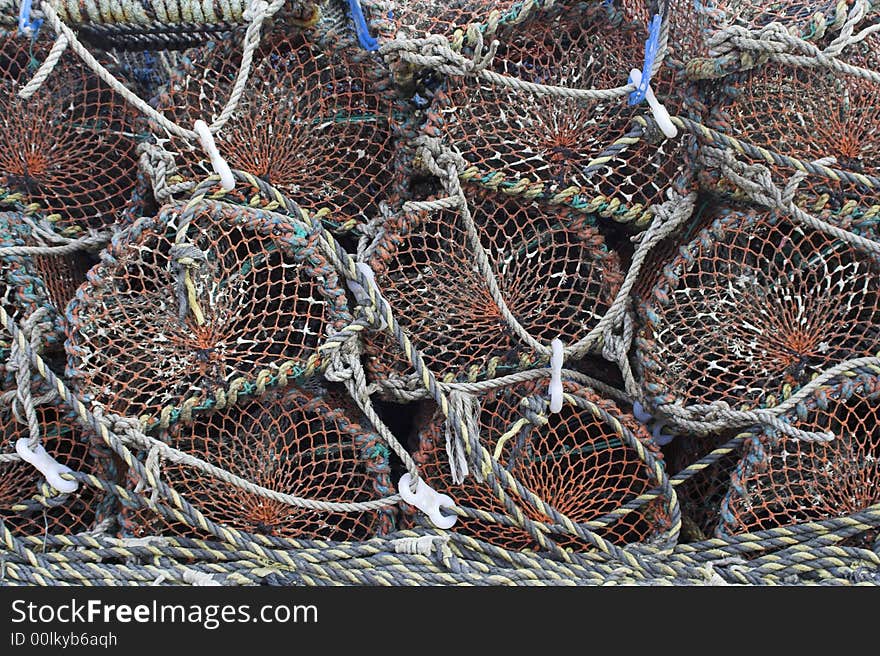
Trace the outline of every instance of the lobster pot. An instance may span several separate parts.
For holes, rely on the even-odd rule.
[[[45,308],[49,313],[46,324],[55,323],[54,330],[47,330],[43,325],[46,347],[61,346],[63,342],[63,318],[66,305],[74,296],[78,287],[85,281],[87,270],[98,260],[93,253],[85,250],[80,250],[67,253],[45,254],[0,255],[5,271],[8,286],[4,295],[6,311],[19,322],[39,308]],[[20,212],[1,212],[0,217],[0,247],[32,247],[48,245],[35,233],[34,224],[48,230],[52,231],[52,224],[39,215],[25,215]]]
[[[36,204],[56,219],[55,224],[59,231],[76,232],[85,228],[108,228],[118,221],[128,221],[142,210],[142,190],[138,185],[136,158],[136,121],[134,112],[117,93],[87,68],[68,48],[38,91],[26,101],[17,94],[32,78],[53,45],[48,30],[42,30],[36,40],[13,31],[0,31],[0,143],[0,187],[19,195],[23,205]]]
[[[862,373],[838,381],[820,389],[785,416],[785,421],[802,430],[832,433],[836,438],[829,442],[809,442],[790,438],[769,427],[750,435],[740,461],[731,476],[729,490],[723,501],[718,531],[721,536],[752,532],[800,523],[843,517],[866,509],[880,503],[880,431],[878,424],[880,381],[873,373]],[[878,533],[875,529],[852,536],[850,543],[870,549]]]
[[[431,213],[402,211],[389,219],[370,261],[379,289],[432,372],[444,380],[474,380],[508,373],[534,364],[536,356],[516,337],[492,297],[486,277],[481,273],[464,220],[458,210],[444,210]],[[623,279],[618,256],[606,246],[590,217],[567,209],[553,208],[469,186],[466,195],[481,246],[489,258],[491,273],[510,312],[535,339],[548,344],[557,336],[570,343],[587,334],[607,311]],[[409,362],[390,336],[377,332],[367,337],[367,370],[380,382],[409,373]]]
[[[877,259],[821,232],[805,229],[773,212],[744,207],[718,205],[703,209],[716,217],[663,268],[663,276],[639,310],[641,325],[635,341],[643,392],[650,405],[726,403],[735,408],[771,407],[825,369],[846,360],[875,354],[880,348],[878,278]]]
[[[141,418],[148,427],[190,417],[193,410],[234,402],[238,396],[258,393],[310,373],[323,364],[317,350],[329,332],[338,330],[350,320],[336,274],[319,252],[317,234],[296,221],[273,213],[205,200],[186,211],[181,205],[168,205],[155,217],[141,219],[112,242],[68,309],[68,374],[78,392],[117,413]],[[185,222],[185,240],[174,249],[181,222]]]
[[[310,30],[296,30],[266,35],[256,52],[248,82],[232,116],[216,136],[217,147],[232,168],[249,172],[295,198],[304,210],[330,210],[333,225],[349,229],[378,215],[378,204],[387,198],[395,183],[395,145],[399,122],[406,122],[380,55],[365,51],[343,31],[337,32],[321,24]],[[199,118],[209,123],[224,109],[238,75],[242,53],[237,41],[216,41],[186,57],[157,98],[157,108],[179,124],[190,125]],[[172,136],[165,147],[175,156],[179,175],[183,180],[200,181],[213,172],[210,162],[198,143],[191,144]],[[160,127],[154,127],[155,135],[162,136]]]
[[[665,200],[668,188],[686,188],[691,176],[686,135],[667,141],[659,130],[632,121],[644,115],[643,104],[630,107],[625,96],[606,100],[586,100],[539,94],[474,77],[449,77],[437,87],[423,133],[438,138],[462,154],[468,166],[460,176],[469,183],[570,207],[643,228],[651,221],[650,206]],[[629,24],[618,11],[601,2],[558,9],[501,42],[489,71],[531,83],[585,89],[608,89],[625,86],[630,69],[642,67],[646,35],[644,25]],[[652,78],[652,89],[673,115],[678,112],[683,99],[675,97],[668,69]]]
[[[824,0],[781,0],[770,2],[758,0],[671,0],[666,3],[668,19],[670,23],[669,40],[670,59],[676,62],[702,67],[714,64],[718,68],[726,69],[740,65],[744,60],[743,53],[730,44],[732,52],[717,53],[710,46],[710,39],[726,28],[741,28],[751,31],[755,36],[770,23],[780,24],[791,34],[820,45],[836,37],[854,2],[837,3]],[[624,0],[620,3],[625,13],[646,19],[645,2]]]
[[[161,437],[171,447],[262,488],[314,502],[366,503],[390,496],[390,472],[387,449],[373,432],[360,426],[340,410],[333,409],[324,399],[296,390],[274,390],[237,408],[218,409],[202,415],[190,424],[177,424]],[[393,506],[377,504],[372,509],[343,511],[301,508],[248,491],[211,472],[167,459],[161,467],[161,479],[180,494],[210,521],[241,531],[285,538],[335,540],[363,540],[392,531],[394,519]],[[158,534],[204,537],[206,533],[189,517],[178,515],[169,518],[132,503],[123,510],[123,522],[126,532],[138,536]],[[149,490],[137,486],[138,480],[132,473],[128,478],[135,499],[151,496]]]
[[[14,462],[0,462],[0,520],[16,537],[70,535],[92,530],[99,521],[113,517],[113,498],[91,485],[81,482],[77,490],[68,494],[60,494],[49,486],[40,472],[29,463],[19,460]],[[114,466],[111,458],[105,452],[93,445],[74,417],[61,406],[43,406],[36,409],[40,430],[40,440],[47,453],[59,463],[79,473],[90,474],[104,480],[111,478]],[[8,405],[0,408],[0,433],[2,440],[0,452],[14,455],[16,441],[30,437],[27,424],[17,421]]]
[[[795,203],[813,213],[824,212],[830,222],[845,223],[856,205],[866,209],[880,204],[880,154],[880,83],[852,74],[837,72],[825,67],[797,68],[771,62],[757,68],[728,76],[715,85],[716,104],[709,126],[750,145],[805,162],[831,157],[836,160],[831,165],[843,173],[816,171],[800,184]],[[840,58],[841,62],[880,71],[880,37],[873,33],[859,43],[851,45]],[[794,167],[759,154],[738,152],[737,157],[750,164],[759,163],[769,167],[777,187],[782,187],[796,171]],[[734,182],[727,179],[717,167],[709,165],[701,176],[703,186],[735,197],[743,195]],[[707,140],[706,146],[720,146]]]
[[[547,380],[500,388],[480,398],[479,426],[481,443],[520,484],[577,524],[598,520],[659,485],[652,468],[653,462],[663,458],[642,424],[587,388],[566,381],[564,403],[560,414],[548,413]],[[539,548],[531,534],[511,524],[511,517],[489,482],[477,482],[471,465],[471,473],[459,486],[453,483],[444,435],[444,418],[439,413],[427,417],[418,433],[418,450],[415,457],[424,480],[437,491],[450,495],[458,507],[479,511],[479,517],[459,517],[454,530],[508,549],[519,550]],[[662,536],[669,527],[668,498],[660,496],[604,526],[589,527],[604,538],[619,544],[644,541]],[[508,490],[504,491],[534,522],[549,522],[549,518],[529,501]],[[549,536],[562,547],[583,551],[590,547],[574,535],[555,533]],[[634,440],[643,447],[642,456],[630,442]]]

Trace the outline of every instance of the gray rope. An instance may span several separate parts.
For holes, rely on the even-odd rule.
[[[468,463],[465,446],[458,431],[457,432],[448,420],[445,424],[445,445],[453,483],[457,485],[463,483],[469,472]],[[479,418],[480,414],[480,406],[478,398],[474,395],[460,390],[453,389],[449,393],[450,406],[458,417],[467,423],[468,433],[479,436],[480,430]],[[481,479],[480,472],[476,469],[475,474],[478,481]]]
[[[846,243],[859,250],[880,255],[880,242],[859,235],[812,216],[796,205],[793,200],[797,186],[808,175],[799,171],[794,174],[784,190],[780,190],[774,183],[769,169],[761,164],[747,164],[736,159],[731,150],[706,147],[704,156],[709,164],[714,165],[752,200],[767,207],[783,212],[809,228],[820,231]]]
[[[365,415],[378,435],[401,460],[412,478],[412,489],[414,493],[420,476],[418,467],[412,457],[376,413],[369,398],[365,373],[360,360],[360,339],[353,333],[347,342],[333,353],[330,364],[324,374],[328,381],[344,383],[350,395]]]
[[[66,39],[68,45],[90,69],[125,100],[143,114],[153,120],[167,132],[191,142],[198,142],[198,137],[195,131],[180,126],[166,117],[129,89],[110,73],[82,44],[71,29],[60,18],[54,7],[48,2],[41,8],[46,21],[58,36],[58,40]],[[217,133],[230,118],[236,109],[245,88],[249,74],[254,52],[259,45],[261,28],[265,20],[274,15],[284,4],[286,0],[273,0],[270,5],[263,0],[253,0],[245,16],[250,21],[243,40],[243,48],[242,61],[232,90],[226,104],[221,112],[209,126],[211,133]],[[33,79],[26,87],[32,94],[38,87],[37,80]],[[46,80],[44,75],[40,81]]]
[[[7,256],[32,256],[36,255],[55,256],[65,255],[85,250],[94,250],[102,248],[110,241],[111,237],[110,233],[97,233],[74,239],[68,239],[60,238],[65,242],[50,246],[46,245],[40,246],[0,246],[0,257]]]
[[[56,39],[46,59],[41,65],[30,81],[17,92],[19,97],[26,100],[32,97],[45,81],[54,69],[69,44],[66,36],[61,34]]]
[[[8,368],[15,371],[16,389],[16,402],[20,411],[24,413],[29,432],[28,446],[32,452],[40,445],[40,424],[31,390],[31,368],[28,356],[18,341],[14,340],[12,344]],[[35,310],[22,324],[22,330],[29,341],[31,348],[38,349],[41,339],[41,332],[38,326],[40,322],[49,313],[46,308],[41,307]]]

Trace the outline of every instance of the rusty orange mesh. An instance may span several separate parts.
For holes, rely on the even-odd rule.
[[[769,64],[756,70],[732,76],[724,85],[725,96],[721,98],[712,126],[747,143],[807,162],[832,155],[837,160],[832,166],[853,173],[880,177],[880,85],[856,76],[845,75],[823,68],[793,68]],[[814,206],[817,211],[826,206],[836,210],[851,199],[866,205],[876,204],[877,188],[867,189],[863,185],[811,175],[799,187],[798,204]],[[880,71],[880,37],[871,34],[861,45],[851,47],[841,58],[849,63]],[[772,164],[761,158],[760,163],[769,166],[780,187],[796,171],[792,167]],[[710,169],[704,177],[709,184],[730,193],[737,189]]]
[[[283,385],[322,364],[316,350],[331,329],[339,330],[349,318],[336,274],[317,250],[317,235],[277,214],[207,201],[195,208],[187,232],[188,241],[195,249],[192,273],[195,295],[205,319],[200,326],[191,308],[181,319],[178,293],[187,294],[174,270],[179,263],[171,257],[177,227],[184,217],[181,205],[167,205],[156,218],[142,218],[110,245],[68,309],[68,373],[77,390],[120,414],[139,416],[147,423],[171,421],[194,410],[233,401],[240,394],[261,393],[266,386]]]
[[[685,183],[690,169],[685,163],[688,138],[666,140],[632,136],[634,117],[644,114],[641,106],[629,106],[625,97],[606,101],[589,101],[537,95],[468,77],[452,77],[438,88],[424,130],[430,136],[439,137],[460,151],[470,166],[463,177],[470,182],[515,193],[526,191],[591,212],[644,224],[651,219],[645,208],[663,200],[667,187]],[[625,23],[619,13],[601,3],[591,3],[537,20],[503,41],[491,66],[492,71],[531,82],[585,89],[606,89],[625,86],[630,69],[642,67],[646,35],[644,26]],[[679,101],[671,96],[671,76],[665,68],[652,81],[652,87],[674,115]]]
[[[670,22],[669,44],[671,57],[685,63],[696,57],[706,58],[711,55],[707,41],[714,34],[727,27],[734,26],[747,28],[756,32],[772,22],[780,23],[793,33],[814,42],[833,31],[835,37],[840,30],[832,27],[838,18],[837,7],[840,3],[835,0],[778,0],[771,2],[763,0],[667,0],[660,0],[659,4],[668,4],[667,16]],[[623,9],[631,15],[646,19],[645,3],[622,0]],[[841,24],[854,1],[845,2],[844,12],[839,17]]]
[[[395,182],[393,173],[395,110],[393,92],[379,56],[334,33],[296,30],[267,35],[256,52],[245,92],[230,120],[217,135],[217,147],[231,167],[244,170],[266,181],[293,198],[306,210],[330,209],[338,223],[362,222],[376,214],[378,203],[386,198]],[[157,108],[179,124],[188,125],[201,118],[210,123],[226,104],[240,67],[241,49],[237,42],[212,43],[185,59],[157,100]],[[181,176],[198,181],[213,173],[210,163],[198,144],[189,144],[173,137],[165,148],[175,153]]]
[[[486,281],[475,269],[475,257],[462,219],[455,209],[429,213],[397,214],[390,218],[370,262],[380,290],[433,373],[445,379],[473,379],[508,372],[528,365],[534,357],[507,326],[490,294]],[[508,308],[530,334],[547,344],[557,335],[567,343],[575,341],[594,327],[609,307],[623,279],[617,254],[609,250],[588,216],[567,209],[553,208],[469,187],[465,191],[479,235]],[[408,372],[408,362],[391,337],[379,332],[367,338],[367,370],[383,380]]]
[[[849,359],[876,354],[880,348],[880,296],[877,283],[878,261],[818,231],[808,231],[769,211],[718,206],[710,209],[715,219],[710,228],[702,230],[663,270],[663,277],[639,311],[644,324],[636,339],[636,355],[642,370],[644,391],[650,404],[726,402],[735,407],[756,407],[786,396],[828,367]]]
[[[191,425],[177,424],[162,437],[172,447],[210,463],[261,487],[313,501],[356,503],[378,500],[390,496],[390,474],[387,449],[373,432],[364,429],[340,411],[330,407],[322,398],[291,390],[273,391],[238,408],[218,409],[200,416]],[[191,466],[166,461],[162,468],[162,479],[212,521],[247,532],[287,538],[338,540],[362,540],[392,531],[394,518],[391,506],[344,512],[299,508],[249,492]],[[144,508],[124,508],[124,530],[136,536],[161,534],[206,537],[191,525],[163,518]]]
[[[547,380],[500,388],[481,397],[479,421],[481,442],[492,455],[501,437],[523,420],[524,426],[504,442],[499,461],[518,481],[544,501],[577,523],[596,520],[656,486],[649,469],[633,448],[623,443],[616,429],[593,412],[590,406],[581,408],[567,400],[559,414],[548,414],[546,410]],[[503,506],[487,483],[478,483],[471,474],[458,486],[452,482],[445,445],[443,416],[435,412],[426,416],[418,435],[419,445],[414,457],[426,482],[439,492],[449,494],[459,506],[506,516]],[[657,498],[596,533],[616,543],[631,543],[655,537],[670,526],[663,499]],[[454,530],[505,548],[517,550],[537,548],[537,544],[527,531],[484,518],[459,517]],[[570,382],[564,382],[565,391],[607,412],[635,435],[660,460],[662,456],[641,424],[628,414],[621,412],[614,403],[601,398],[590,390]],[[552,538],[562,547],[583,550],[588,546],[574,536],[553,534]],[[514,498],[530,519],[548,523],[548,518],[514,494]],[[529,417],[529,406],[520,403],[526,396],[536,401],[548,423]]]
[[[730,490],[724,500],[719,531],[721,535],[758,531],[792,524],[840,517],[861,511],[880,502],[880,435],[878,431],[880,380],[873,376],[863,374],[819,390],[785,418],[800,429],[832,433],[837,437],[828,443],[813,443],[788,438],[769,428],[753,436],[747,443],[742,458],[730,478]]]
[[[42,504],[33,497],[41,497],[46,486],[44,477],[31,465],[23,461],[13,462],[0,462],[0,516],[7,527],[17,536],[72,534],[83,532],[93,527],[103,497],[94,487],[81,483],[76,491],[70,494],[47,499]],[[87,438],[74,417],[57,407],[38,406],[36,410],[41,430],[41,443],[48,453],[60,463],[80,473],[97,474],[100,470]],[[18,422],[9,407],[0,408],[0,434],[2,438],[2,454],[15,453],[15,443],[20,439],[30,437],[27,424]]]
[[[121,97],[82,64],[69,47],[39,90],[28,100],[18,98],[18,92],[31,78],[48,53],[53,41],[45,29],[36,41],[13,32],[0,30],[0,141],[0,186],[21,194],[23,203],[37,203],[43,208],[58,215],[57,228],[90,227],[98,228],[112,225],[133,200],[137,183],[135,115]]]

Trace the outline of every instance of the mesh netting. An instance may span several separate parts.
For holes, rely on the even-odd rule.
[[[186,416],[193,408],[225,403],[229,398],[292,379],[320,365],[316,349],[331,329],[341,328],[348,316],[336,274],[314,248],[315,235],[275,214],[207,201],[194,210],[187,231],[189,253],[173,254],[174,239],[184,213],[178,205],[167,206],[156,218],[144,218],[112,242],[69,308],[68,370],[80,392],[121,414],[137,416],[149,421],[176,419],[181,408]],[[180,281],[184,268],[192,275],[195,304],[187,302],[190,311],[182,318],[179,302],[189,296]],[[201,322],[192,314],[197,305],[204,317]]]
[[[475,254],[469,244],[465,225],[455,209],[429,213],[399,213],[388,221],[371,262],[380,289],[431,370],[444,379],[474,379],[522,368],[535,358],[511,331],[489,291],[486,281],[475,267]],[[466,193],[482,246],[486,251],[502,295],[512,314],[534,338],[547,343],[556,336],[568,342],[581,338],[597,323],[612,302],[622,280],[618,255],[609,249],[587,216],[567,210],[554,209],[472,188]],[[408,371],[407,360],[393,341],[386,334],[377,334],[368,345],[368,369],[382,380]]]
[[[0,434],[0,583],[470,584],[525,583],[879,583],[876,401],[880,394],[878,94],[878,12],[873,0],[615,0],[321,0],[130,2],[123,7],[54,0],[35,7],[39,37],[0,33]],[[60,496],[30,464],[22,437],[74,470],[79,490]],[[16,25],[20,3],[0,0],[0,25]],[[59,487],[48,459],[37,465]]]
[[[454,48],[460,48],[464,45],[472,45],[474,31],[478,30],[487,35],[492,35],[501,27],[522,22],[545,6],[555,4],[544,0],[525,2],[521,0],[459,0],[452,2],[441,0],[367,0],[362,4],[371,20],[371,26],[385,39],[413,37],[418,38],[434,34],[446,36]]]
[[[707,42],[712,35],[725,28],[732,26],[747,28],[755,31],[777,22],[793,33],[810,40],[820,40],[832,26],[840,24],[853,4],[852,0],[841,3],[834,0],[778,0],[771,2],[760,0],[670,0],[668,12],[670,19],[670,49],[673,57],[684,62],[697,57],[709,57],[711,53]],[[643,3],[623,0],[623,4],[627,11],[645,18],[644,11],[638,12]],[[839,14],[837,10],[842,3],[844,11]]]
[[[802,522],[838,517],[865,510],[880,501],[880,460],[878,456],[878,399],[880,383],[876,377],[863,375],[823,389],[788,415],[787,420],[800,428],[831,432],[836,438],[828,443],[810,443],[788,438],[769,428],[749,440],[740,462],[731,476],[730,490],[722,505],[719,531],[723,534],[751,532]]]
[[[129,205],[136,194],[137,170],[135,159],[136,132],[134,114],[125,102],[68,52],[61,57],[52,74],[32,97],[24,101],[16,95],[31,78],[48,53],[52,40],[42,37],[34,41],[15,32],[0,31],[0,133],[0,185],[21,194],[24,203],[36,203],[50,212],[59,214],[58,229],[74,226],[99,227],[110,226]]]
[[[383,65],[380,57],[359,49],[357,44],[332,34],[296,31],[267,38],[256,53],[248,84],[231,119],[217,136],[217,147],[232,167],[252,173],[294,197],[305,210],[329,209],[339,224],[363,222],[377,213],[377,204],[388,196],[395,180],[393,176],[395,105],[388,81],[382,77]],[[241,62],[241,50],[237,42],[216,43],[192,53],[158,98],[157,105],[169,118],[189,126],[197,119],[212,120],[227,103]],[[214,172],[199,145],[172,139],[167,149],[178,152],[179,173],[186,179],[198,181]]]
[[[664,276],[641,311],[645,325],[637,340],[637,355],[644,372],[644,390],[653,404],[726,402],[735,407],[772,404],[773,398],[783,397],[827,367],[852,358],[876,354],[880,348],[880,297],[877,286],[877,261],[842,242],[816,231],[807,231],[770,212],[720,207],[709,210],[718,216],[710,228],[703,231],[664,268]]]
[[[93,487],[81,484],[76,491],[68,495],[58,496],[33,466],[25,462],[0,462],[0,517],[17,536],[30,536],[80,533],[92,529],[102,510],[102,497]],[[78,472],[96,474],[101,470],[88,441],[75,419],[58,407],[39,406],[37,412],[42,433],[42,444],[50,455]],[[18,422],[8,407],[0,410],[0,433],[4,452],[14,452],[15,442],[29,436],[27,424]]]
[[[671,183],[686,183],[686,139],[657,143],[632,126],[632,119],[642,112],[641,108],[628,106],[625,99],[591,101],[533,94],[469,77],[450,77],[437,91],[424,132],[442,138],[461,152],[470,167],[461,176],[468,181],[512,193],[529,193],[622,221],[634,220],[643,225],[650,219],[646,209],[663,198]],[[585,89],[608,89],[624,85],[630,68],[640,68],[644,52],[645,26],[623,22],[620,16],[601,3],[558,12],[503,41],[490,67],[494,72],[535,83]],[[670,76],[664,71],[652,83],[658,96],[672,102],[670,112],[677,103],[671,96]]]
[[[332,408],[322,399],[291,390],[274,391],[237,408],[213,411],[198,418],[190,425],[177,424],[162,437],[171,447],[210,463],[263,488],[315,502],[359,503],[388,497],[390,482],[388,452],[376,435],[358,425],[340,411]],[[166,461],[162,467],[162,479],[184,496],[211,521],[247,532],[290,538],[337,540],[363,540],[392,530],[394,517],[389,507],[348,512],[301,508],[256,494],[189,465]],[[157,516],[145,509],[126,509],[123,514],[126,530],[136,536],[160,534],[195,536],[202,534],[183,521],[177,522]]]
[[[880,82],[869,80],[823,68],[794,68],[768,63],[759,69],[725,78],[720,102],[715,111],[714,126],[733,137],[744,140],[752,145],[807,162],[828,157],[835,158],[834,166],[847,172],[877,177],[880,173],[880,159],[877,155],[880,126]],[[851,199],[866,205],[877,204],[877,191],[860,184],[812,176],[801,184],[798,202],[819,209],[826,205],[837,210]],[[841,59],[851,64],[876,70],[880,69],[880,39],[872,34],[861,44],[852,46]],[[792,165],[769,164],[780,185],[796,171]],[[735,193],[736,188],[709,169],[707,174],[708,184]],[[765,158],[751,157],[752,161],[768,164]]]
[[[1,254],[0,259],[2,266],[0,273],[0,302],[9,315],[19,322],[24,320],[39,308],[51,309],[48,291],[32,259],[26,256],[6,254]],[[21,215],[14,212],[0,212],[0,248],[26,245],[29,233]],[[0,375],[4,369],[9,351],[9,337],[4,333],[0,339]],[[50,342],[58,342],[51,328],[52,318],[51,314],[43,321],[41,326]]]
[[[658,458],[663,458],[643,427],[630,416],[589,390],[573,383],[565,382],[565,391],[575,398],[567,398],[560,414],[546,414],[546,381],[509,386],[495,390],[480,399],[479,427],[481,441],[491,455],[500,447],[499,463],[526,488],[576,523],[584,523],[599,519],[656,486],[650,469],[634,449],[623,441],[620,428],[601,417],[595,408],[601,408],[617,421]],[[489,484],[477,482],[473,475],[459,485],[453,484],[447,458],[442,417],[427,415],[418,435],[419,443],[416,457],[426,481],[437,490],[450,495],[461,508],[499,515],[501,520],[470,516],[460,517],[455,530],[497,545],[516,550],[537,548],[534,539],[526,532],[509,523],[509,515]],[[619,543],[643,541],[659,535],[670,526],[663,498],[658,498],[596,532],[604,538]],[[568,535],[552,535],[561,547],[584,550],[588,547],[578,538]],[[539,522],[549,522],[548,518],[526,501],[513,496],[529,518]]]

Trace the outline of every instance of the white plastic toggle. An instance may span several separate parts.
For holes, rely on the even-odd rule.
[[[453,499],[447,495],[438,493],[422,480],[418,479],[416,493],[411,492],[411,475],[407,472],[401,478],[398,484],[398,492],[403,500],[426,514],[433,524],[439,529],[449,529],[457,522],[457,515],[444,516],[440,512],[440,508],[456,509]]]
[[[231,191],[235,185],[235,181],[231,170],[228,164],[221,155],[216,145],[214,138],[207,124],[200,119],[195,121],[194,125],[194,129],[204,150],[210,159],[212,168],[216,174],[220,176],[221,185],[224,190]]]
[[[672,121],[669,113],[663,104],[658,101],[649,84],[646,93],[645,98],[660,129],[667,138],[673,138],[677,136],[678,130]],[[630,77],[631,83],[637,86],[641,83],[642,77],[641,71],[637,69],[630,70]]]
[[[558,337],[551,341],[551,357],[550,361],[551,373],[551,378],[549,390],[550,396],[550,413],[557,413],[561,411],[563,403],[562,369],[564,361],[563,343]]]
[[[61,474],[74,472],[70,468],[59,463],[47,453],[43,446],[39,445],[32,451],[28,444],[28,438],[21,438],[16,443],[15,448],[17,453],[22,459],[36,468],[45,478],[48,484],[62,493],[71,493],[77,490],[79,483],[75,480],[66,480],[61,478]]]

